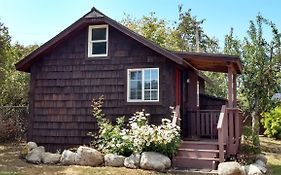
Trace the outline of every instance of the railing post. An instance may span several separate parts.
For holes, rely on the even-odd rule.
[[[226,128],[228,127],[224,125],[227,125],[226,121],[228,121],[224,119],[226,119],[227,112],[226,114],[226,107],[227,106],[223,105],[221,111],[219,119],[217,126],[218,132],[218,137],[219,153],[219,160],[220,162],[224,162],[224,150],[225,134],[225,128]]]
[[[240,129],[241,125],[240,120],[239,112],[236,108],[234,112],[235,120],[235,155],[238,151],[240,139]]]
[[[223,136],[223,132],[221,127],[219,130],[218,128],[218,137],[219,151],[219,160],[220,162],[224,162],[224,158],[225,160],[224,155],[224,149]]]

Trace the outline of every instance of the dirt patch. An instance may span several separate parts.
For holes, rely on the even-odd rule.
[[[11,174],[15,173],[16,174],[47,174],[45,175],[52,174],[57,174],[58,171],[63,171],[66,167],[61,166],[57,166],[39,165],[30,164],[21,159],[19,159],[19,153],[23,146],[23,144],[17,143],[11,143],[13,144],[8,144],[0,145],[0,172],[6,172]]]
[[[266,174],[273,175],[280,175],[281,173],[281,140],[277,140],[272,138],[269,138],[262,136],[261,135],[260,140],[262,152],[266,154],[266,156],[268,159],[269,172]]]

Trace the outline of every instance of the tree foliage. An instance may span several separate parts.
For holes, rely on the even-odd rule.
[[[151,12],[148,16],[144,16],[140,19],[136,19],[127,14],[125,14],[125,18],[121,21],[122,24],[126,26],[130,29],[143,36],[153,42],[162,47],[169,47],[171,33],[172,31],[170,27],[168,27],[168,23],[167,21],[163,19],[159,19],[156,17],[154,12]]]
[[[25,105],[27,104],[28,79],[28,75],[15,70],[15,63],[17,62],[36,48],[39,46],[35,45],[31,45],[26,47],[18,43],[13,44],[11,41],[11,36],[9,35],[8,28],[4,26],[4,24],[0,22],[0,79],[0,106],[4,106]]]
[[[191,9],[186,10],[188,11],[183,11],[183,6],[179,4],[179,18],[177,23],[176,21],[176,27],[174,33],[176,39],[175,41],[176,49],[182,51],[188,51],[193,52],[197,51],[197,43],[199,46],[199,51],[203,52],[212,53],[218,52],[219,48],[218,44],[218,40],[214,37],[211,37],[207,35],[204,31],[202,26],[205,20],[206,19],[199,20],[198,21],[196,16],[192,16],[191,11]],[[196,40],[198,40],[198,44],[197,42]]]
[[[272,106],[272,102],[271,98],[276,91],[278,87],[278,75],[280,71],[281,56],[280,52],[281,44],[281,35],[278,30],[275,24],[269,20],[265,18],[258,14],[255,21],[251,20],[249,28],[247,32],[248,36],[244,40],[242,56],[244,67],[244,72],[241,77],[241,90],[242,104],[243,110],[246,114],[250,114],[252,118],[252,128],[255,135],[259,135],[259,120],[262,112],[269,110]],[[266,40],[264,34],[264,27],[269,27],[271,30],[271,39]],[[258,138],[254,140],[254,144],[259,146],[259,142]]]

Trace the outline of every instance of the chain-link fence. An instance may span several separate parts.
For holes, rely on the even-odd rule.
[[[25,139],[27,124],[28,110],[28,106],[0,106],[0,142],[5,142],[17,140]]]

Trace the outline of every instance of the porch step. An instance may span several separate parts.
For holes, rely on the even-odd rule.
[[[177,156],[188,157],[196,157],[201,158],[201,157],[205,158],[203,157],[214,158],[219,157],[219,150],[209,149],[195,149],[183,148],[179,148],[177,155]]]
[[[219,161],[219,155],[218,144],[217,140],[204,140],[200,141],[183,141],[176,155],[173,159],[173,165],[175,168],[196,169],[216,169]],[[225,149],[223,153],[226,153]]]
[[[179,157],[175,157],[173,160],[173,166],[177,168],[192,169],[209,169],[211,170],[216,169],[217,165],[217,159],[199,158],[195,158]]]
[[[217,150],[218,146],[218,142],[214,141],[183,141],[180,147],[181,148],[187,148],[194,149],[192,148],[202,149]]]

